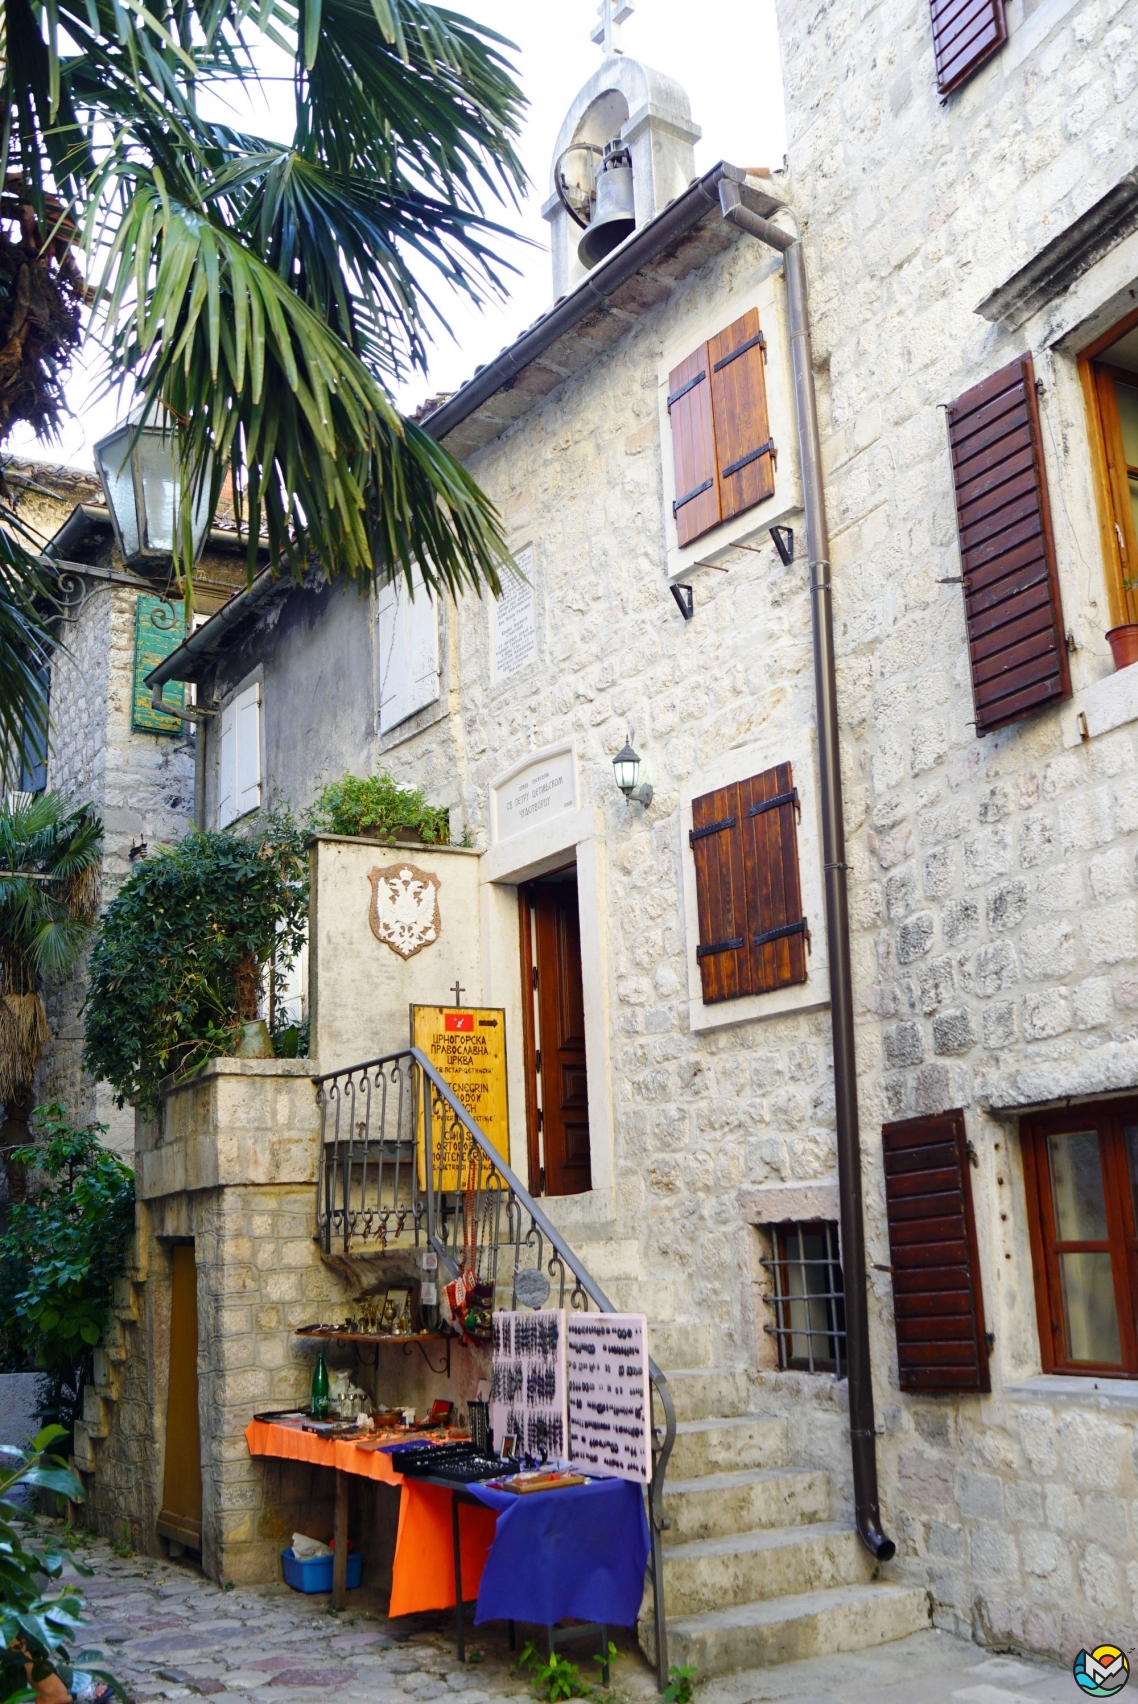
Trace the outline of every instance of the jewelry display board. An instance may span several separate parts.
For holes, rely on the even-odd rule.
[[[635,1314],[570,1313],[566,1330],[566,1362],[568,1409],[568,1455],[572,1465],[594,1475],[611,1475],[646,1485],[652,1476],[651,1413],[646,1316]]]
[[[515,1454],[564,1460],[568,1444],[566,1405],[566,1313],[561,1309],[532,1310],[500,1311],[493,1314],[491,1393],[491,1429],[497,1447],[507,1435],[516,1438]]]

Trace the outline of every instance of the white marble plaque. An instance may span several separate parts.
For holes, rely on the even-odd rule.
[[[553,818],[564,811],[576,809],[575,760],[571,747],[534,761],[494,788],[494,840],[501,841]]]
[[[534,571],[534,552],[531,546],[517,552],[515,559],[526,579],[507,571],[503,573],[501,597],[490,600],[490,637],[491,679],[496,682],[512,675],[537,657],[536,603],[533,583]]]
[[[647,1484],[652,1476],[651,1431],[651,1397],[648,1368],[646,1315],[569,1312],[567,1319],[567,1381],[570,1464],[592,1475],[618,1477]]]

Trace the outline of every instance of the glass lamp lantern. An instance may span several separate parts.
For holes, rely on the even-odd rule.
[[[130,565],[171,559],[179,518],[180,497],[176,438],[171,427],[150,419],[138,430],[139,412],[135,410],[94,446],[94,458],[109,509],[116,541],[124,562]],[[195,561],[201,553],[209,520],[208,476],[195,505],[191,526]]]
[[[652,788],[648,783],[638,784],[641,759],[632,746],[630,736],[628,741],[613,760],[614,776],[618,787],[627,800],[636,800],[646,806],[651,802]]]

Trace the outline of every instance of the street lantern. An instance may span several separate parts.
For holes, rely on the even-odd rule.
[[[180,500],[176,438],[172,426],[159,424],[153,415],[139,431],[140,410],[136,408],[94,447],[95,462],[111,516],[116,541],[124,562],[132,565],[167,560],[173,557]],[[191,518],[194,560],[201,554],[209,519],[208,472]]]
[[[613,760],[614,776],[618,787],[627,800],[636,800],[646,807],[650,803],[653,795],[651,786],[646,782],[638,786],[641,759],[631,745],[632,736],[631,732],[627,743]]]

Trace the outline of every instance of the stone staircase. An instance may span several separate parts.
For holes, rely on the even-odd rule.
[[[745,1369],[710,1365],[711,1324],[676,1320],[672,1284],[640,1281],[638,1246],[630,1241],[589,1234],[590,1227],[565,1227],[565,1235],[617,1308],[649,1313],[651,1354],[667,1377],[677,1415],[677,1435],[665,1483],[664,1578],[670,1664],[692,1664],[700,1677],[875,1646],[905,1637],[930,1625],[926,1589],[886,1581],[848,1519],[832,1519],[833,1492],[827,1469],[791,1464],[787,1419],[754,1413],[755,1388]],[[639,1632],[642,1648],[655,1661],[651,1592],[646,1594]]]
[[[122,1395],[120,1371],[128,1358],[130,1333],[140,1320],[141,1274],[128,1273],[116,1281],[108,1323],[102,1344],[94,1351],[92,1377],[83,1391],[83,1415],[74,1428],[74,1466],[86,1476],[95,1473],[98,1467],[99,1445],[109,1435],[112,1411]]]
[[[887,1583],[849,1521],[831,1520],[831,1481],[826,1469],[790,1465],[787,1420],[751,1414],[751,1388],[746,1373],[735,1369],[688,1367],[666,1371],[677,1414],[677,1436],[665,1484],[664,1576],[670,1664],[692,1664],[700,1676],[870,1647],[904,1637],[929,1625],[928,1597],[924,1587]],[[654,1660],[654,1634],[649,1605],[639,1633],[646,1652]]]

